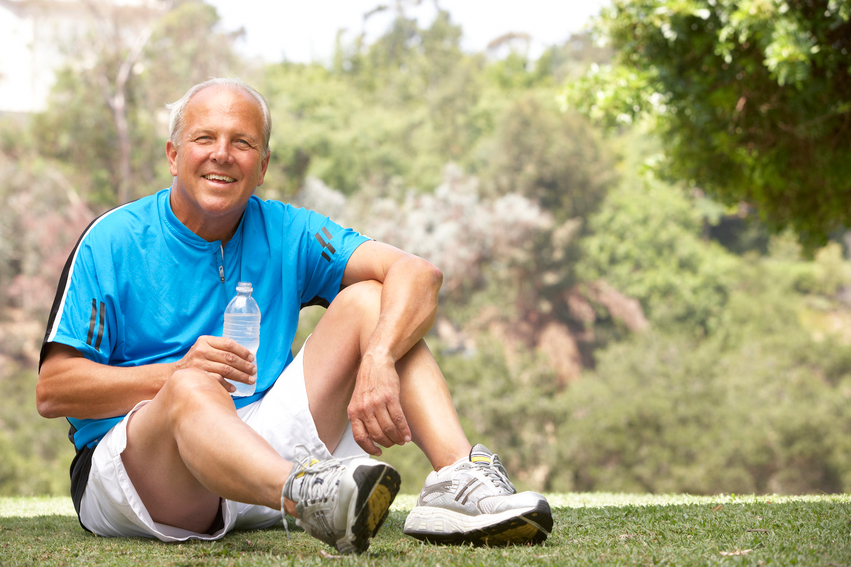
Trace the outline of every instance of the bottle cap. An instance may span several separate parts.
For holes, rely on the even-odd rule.
[[[238,282],[236,289],[237,293],[251,293],[253,290],[252,284],[249,282]]]

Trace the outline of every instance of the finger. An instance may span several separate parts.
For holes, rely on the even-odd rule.
[[[186,355],[192,365],[199,366],[206,361],[217,362],[226,362],[247,372],[255,362],[255,358],[248,349],[231,339],[220,337],[201,336]]]
[[[225,388],[228,393],[232,393],[236,391],[236,386],[229,382],[224,378],[223,377],[219,377],[218,382],[223,385],[224,389]]]
[[[380,447],[376,445],[370,437],[362,421],[357,419],[352,419],[351,421],[353,437],[358,445],[369,454],[375,456],[380,456],[382,452]]]
[[[216,365],[217,373],[225,379],[246,384],[254,384],[256,381],[256,368],[253,364],[249,366],[250,370],[247,372],[243,371],[236,367],[226,363]]]
[[[402,441],[400,445],[410,442],[412,439],[411,433],[405,416],[398,399],[395,399],[388,404],[387,410],[398,434]]]
[[[256,375],[257,371],[256,364],[231,352],[218,351],[222,353],[222,358],[221,363],[234,369],[247,376],[248,377]],[[227,377],[231,379],[237,379],[230,376]]]
[[[226,381],[226,379],[222,376],[213,372],[207,372],[205,373],[215,381],[221,385],[224,389],[230,393],[236,390],[235,386]]]
[[[255,356],[246,348],[231,338],[219,337],[209,337],[209,344],[218,350],[234,353],[243,359],[250,362],[254,362]]]
[[[368,427],[371,437],[384,446],[400,445],[404,444],[404,438],[400,433],[391,415],[386,407],[381,407],[375,414],[375,418],[374,423],[380,432],[377,435],[373,427]],[[371,421],[369,425],[374,424]]]

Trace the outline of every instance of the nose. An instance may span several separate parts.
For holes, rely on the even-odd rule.
[[[227,140],[219,137],[216,141],[211,151],[210,159],[218,163],[229,163],[231,160],[231,154],[229,150],[229,144]]]

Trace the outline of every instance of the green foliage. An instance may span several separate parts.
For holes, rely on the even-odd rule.
[[[761,0],[617,1],[597,22],[597,32],[612,43],[618,64],[600,69],[567,89],[567,103],[609,124],[635,122],[640,116],[652,116],[665,141],[667,157],[663,169],[667,176],[696,184],[727,204],[745,201],[754,204],[773,227],[791,226],[809,247],[824,243],[828,234],[851,221],[846,204],[851,163],[842,142],[851,123],[851,56],[851,24],[846,3],[827,0],[766,2]]]
[[[48,110],[34,117],[33,131],[43,155],[67,164],[85,164],[84,168],[74,171],[74,185],[84,189],[83,196],[88,201],[102,205],[116,205],[116,188],[119,182],[116,157],[117,137],[109,108],[93,78],[87,74],[80,74],[74,69],[68,68],[57,72],[56,83],[48,101]]]
[[[288,196],[303,186],[306,175],[314,176],[349,196],[368,185],[389,191],[398,186],[428,193],[440,183],[442,167],[451,161],[476,174],[491,168],[492,137],[506,136],[494,132],[516,111],[509,108],[514,100],[537,91],[539,100],[551,100],[555,71],[569,62],[569,54],[549,52],[533,65],[525,56],[513,51],[504,58],[489,62],[481,55],[465,55],[460,48],[461,31],[444,10],[426,29],[400,13],[386,33],[370,45],[361,37],[350,43],[339,41],[333,65],[327,69],[318,65],[278,64],[267,68],[263,87],[276,120],[273,137],[276,160],[270,164],[279,179],[269,175],[268,195]],[[535,131],[525,137],[527,145],[535,135],[546,136],[538,145],[548,148],[549,173],[552,177],[564,172],[554,162],[564,147],[575,142],[574,154],[589,135],[575,118],[559,118],[547,102],[530,120],[549,118],[553,125],[537,120]],[[588,143],[588,157],[598,161],[599,144]],[[553,141],[553,136],[569,133],[572,139]],[[574,155],[570,164],[581,160]]]
[[[582,240],[582,254],[577,267],[580,281],[590,282],[602,279],[623,293],[640,301],[650,321],[663,328],[677,327],[689,333],[709,333],[716,327],[730,291],[736,280],[735,273],[740,261],[716,244],[702,239],[702,216],[694,201],[679,188],[658,181],[647,175],[626,179],[618,188],[612,191],[600,211],[589,220],[591,234]]]
[[[838,243],[832,242],[816,252],[813,262],[802,262],[796,258],[773,258],[769,260],[774,272],[774,277],[787,280],[789,285],[797,291],[806,294],[812,294],[830,297],[834,296],[846,285],[851,282],[851,273],[843,255],[842,247]]]
[[[612,180],[612,161],[600,140],[585,120],[576,115],[558,112],[554,104],[542,102],[537,91],[530,91],[518,99],[506,110],[497,126],[488,160],[490,164],[483,176],[497,194],[518,193],[536,202],[544,209],[551,212],[558,223],[578,217],[583,218],[596,211]]]
[[[40,417],[35,410],[35,386],[37,377],[33,371],[25,370],[9,358],[0,356],[4,368],[0,372],[4,393],[0,401],[0,496],[44,494],[65,495],[71,489],[68,469],[75,450],[67,438],[67,422],[63,420],[46,420]],[[2,332],[7,334],[11,329],[4,328]]]
[[[143,54],[143,59],[139,67],[139,83],[144,92],[144,99],[137,112],[157,114],[162,113],[165,104],[173,102],[182,96],[190,86],[216,76],[227,76],[237,71],[244,80],[251,82],[259,72],[249,64],[239,59],[233,49],[233,44],[244,32],[227,33],[220,30],[221,20],[215,8],[200,0],[181,0],[157,21]]]
[[[563,489],[552,480],[560,476],[560,445],[555,430],[563,420],[564,397],[560,396],[554,374],[542,360],[525,359],[510,365],[505,361],[500,344],[489,337],[483,337],[474,356],[459,355],[443,357],[439,360],[464,428],[472,443],[482,442],[497,452],[519,486],[544,491]]]
[[[400,179],[413,186],[434,186],[439,176],[441,162],[434,154],[417,150],[423,131],[420,127],[426,120],[422,109],[398,108],[382,105],[353,89],[349,82],[317,65],[282,64],[267,71],[265,92],[276,121],[273,130],[272,143],[274,158],[270,166],[275,175],[269,175],[269,190],[276,190],[281,197],[292,196],[301,188],[308,173],[319,178],[347,194],[352,194],[365,184],[372,183],[383,186]]]
[[[721,491],[794,493],[841,490],[848,483],[850,414],[847,409],[851,388],[850,347],[831,341],[815,342],[797,320],[804,299],[793,290],[794,280],[777,277],[777,266],[769,261],[740,266],[740,283],[732,289],[712,336],[701,341],[656,330],[612,346],[599,354],[596,378],[571,385],[572,414],[582,418],[565,424],[560,434],[573,441],[569,459],[586,465],[578,468],[578,489],[646,490],[653,492],[681,491],[708,493]],[[821,278],[821,287],[831,279]]]
[[[481,436],[506,458],[510,471],[525,485],[540,490],[718,493],[802,493],[847,491],[851,477],[851,411],[851,348],[831,338],[815,342],[812,328],[801,325],[816,298],[822,304],[849,283],[848,266],[836,245],[817,252],[816,261],[801,261],[796,243],[779,238],[772,245],[773,257],[740,259],[699,238],[694,206],[674,188],[658,184],[650,194],[664,222],[654,221],[642,204],[633,215],[633,231],[645,228],[670,248],[661,258],[698,258],[675,269],[659,259],[629,262],[621,283],[650,282],[669,293],[649,297],[652,330],[613,342],[595,354],[597,368],[559,390],[549,367],[537,359],[503,355],[501,344],[479,337],[476,353],[446,356],[441,361],[468,436]],[[724,266],[728,277],[713,280],[716,269],[698,270],[705,263]],[[638,200],[623,198],[615,191],[608,200],[623,207]],[[649,239],[636,238],[638,250],[661,247]],[[621,262],[612,262],[605,277],[612,278]],[[689,281],[708,282],[708,287],[686,287]],[[617,221],[602,224],[617,236]],[[670,313],[686,315],[671,321]],[[615,245],[626,239],[614,237]]]
[[[848,483],[848,433],[851,428],[851,418],[846,410],[850,367],[843,367],[844,380],[833,386],[823,378],[822,363],[811,351],[830,356],[837,347],[814,349],[809,337],[750,339],[725,352],[715,344],[694,342],[651,333],[633,342],[614,346],[598,359],[598,380],[583,381],[574,387],[572,414],[580,418],[564,426],[559,433],[573,440],[566,457],[585,466],[576,468],[576,489],[585,490],[609,489],[629,491],[711,493],[722,491],[800,493],[820,491],[835,492]],[[847,363],[847,352],[840,356]]]
[[[67,257],[82,230],[91,220],[93,216],[68,181],[66,165],[43,157],[23,144],[16,147],[0,149],[0,173],[5,181],[0,188],[0,324],[18,314],[29,324],[41,325],[47,321],[47,311],[52,303],[59,275]],[[9,344],[0,342],[0,354],[19,355]]]
[[[415,21],[399,15],[389,30],[373,44],[366,46],[361,37],[352,45],[339,44],[332,69],[327,70],[317,65],[280,64],[267,69],[265,91],[274,115],[279,117],[275,127],[274,146],[285,181],[277,190],[289,195],[302,186],[307,172],[347,194],[351,194],[365,184],[384,186],[401,181],[405,186],[425,190],[433,188],[440,181],[440,168],[448,161],[462,158],[481,128],[476,113],[470,111],[478,99],[480,66],[476,60],[462,54],[459,47],[460,30],[450,22],[447,12],[441,12],[429,28],[419,28]]]

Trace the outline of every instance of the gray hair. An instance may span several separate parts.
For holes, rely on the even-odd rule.
[[[170,139],[175,146],[179,145],[183,131],[186,107],[195,94],[209,87],[222,87],[237,91],[242,91],[252,96],[257,102],[260,107],[263,117],[263,157],[270,155],[271,115],[266,101],[261,94],[242,80],[234,78],[211,78],[204,82],[195,85],[179,100],[166,106],[170,111],[169,121]]]

